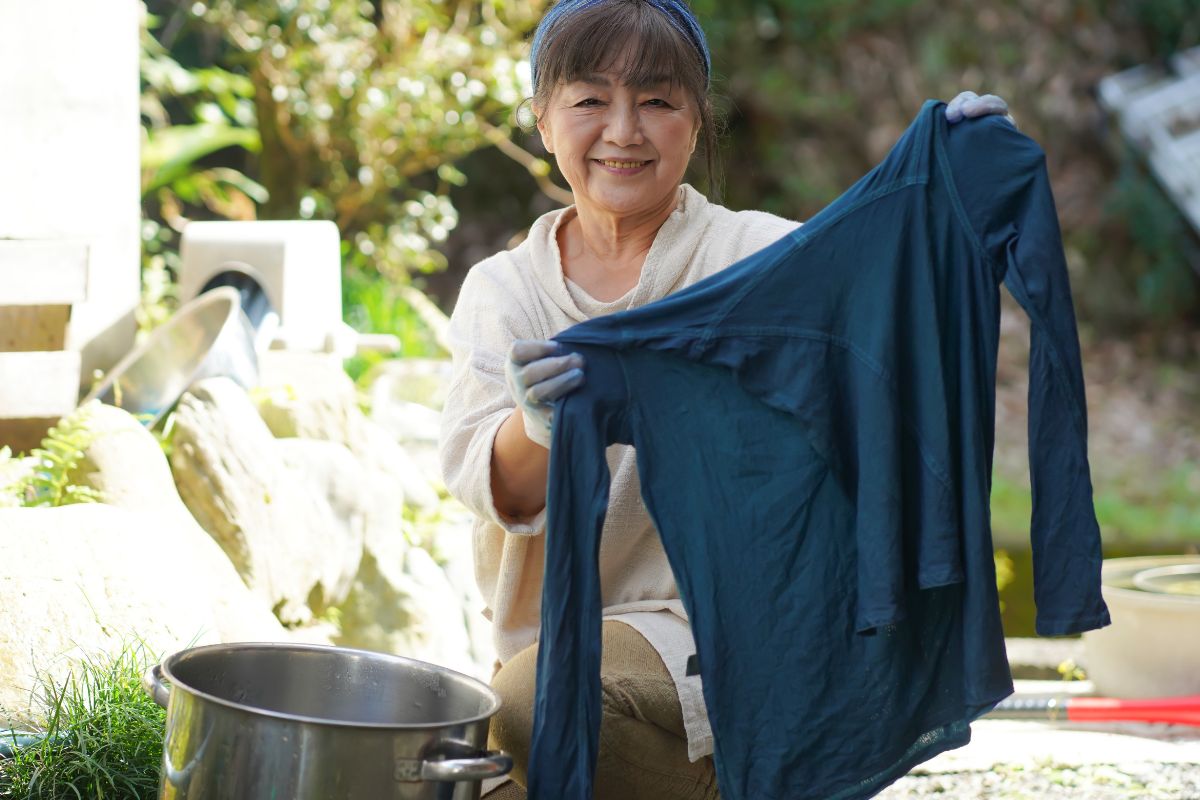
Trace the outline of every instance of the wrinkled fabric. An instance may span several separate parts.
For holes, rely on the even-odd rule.
[[[1110,621],[1100,593],[1100,548],[1086,450],[1086,407],[1076,328],[1056,212],[1040,147],[996,116],[948,126],[939,102],[929,100],[884,161],[802,228],[720,273],[651,305],[582,323],[554,337],[588,363],[586,385],[557,402],[552,437],[538,676],[529,788],[532,800],[584,800],[591,797],[600,713],[600,586],[595,564],[610,484],[604,448],[614,442],[635,445],[644,501],[658,530],[692,625],[723,800],[869,797],[925,759],[970,741],[969,723],[1012,692],[999,612],[989,520],[1000,283],[1004,283],[1031,319],[1029,448],[1033,501],[1031,528],[1038,634],[1055,635],[1091,630]]]

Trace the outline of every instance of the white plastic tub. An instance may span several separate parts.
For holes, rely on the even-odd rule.
[[[1105,560],[1102,573],[1102,591],[1113,621],[1110,626],[1084,634],[1084,666],[1098,693],[1114,697],[1153,697],[1200,695],[1200,597],[1142,591],[1134,587],[1133,577],[1142,570],[1184,564],[1200,564],[1200,556],[1173,555]]]

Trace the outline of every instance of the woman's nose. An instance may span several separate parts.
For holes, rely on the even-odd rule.
[[[605,131],[606,139],[612,144],[622,147],[639,145],[642,141],[640,118],[635,107],[615,107],[611,108]]]

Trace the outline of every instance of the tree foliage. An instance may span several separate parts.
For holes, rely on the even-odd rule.
[[[326,218],[335,220],[346,239],[349,262],[368,270],[374,267],[394,278],[410,270],[434,271],[446,263],[436,248],[459,222],[447,192],[467,179],[453,164],[462,156],[510,135],[513,108],[530,93],[523,39],[540,17],[542,2],[399,0],[360,2],[353,0],[217,0],[199,15],[204,24],[215,26],[229,47],[225,60],[240,67],[253,87],[253,103],[263,146],[256,173],[270,196],[259,208],[260,216],[279,218]]]
[[[175,227],[187,216],[335,219],[343,233],[348,312],[362,304],[356,293],[381,272],[394,284],[443,268],[450,253],[457,276],[481,255],[503,247],[545,207],[536,194],[567,200],[537,143],[514,130],[513,108],[528,95],[527,39],[550,0],[146,0],[164,23],[155,30],[166,51],[148,50],[143,67],[148,94],[157,93],[172,127],[148,115],[146,186],[152,215]],[[712,44],[718,105],[725,110],[726,204],[736,208],[758,208],[801,220],[810,217],[881,159],[926,97],[948,99],[964,88],[1007,98],[1019,125],[1046,149],[1082,317],[1125,328],[1153,320],[1169,327],[1199,311],[1194,236],[1180,219],[1161,221],[1172,209],[1128,152],[1112,147],[1115,137],[1093,94],[1101,78],[1138,63],[1159,62],[1180,49],[1200,43],[1200,0],[1001,0],[997,2],[892,0],[756,0],[746,3],[690,0]],[[169,229],[147,238],[170,265]],[[396,304],[395,293],[375,291],[370,302]],[[459,208],[470,209],[472,226],[459,226]],[[454,276],[446,276],[443,299],[453,298]],[[381,306],[379,318],[405,313]]]
[[[1140,63],[1162,63],[1177,50],[1200,44],[1200,0],[1000,0],[983,4],[970,1],[867,0],[851,4],[827,0],[759,0],[746,4],[691,0],[709,36],[728,125],[725,153],[729,206],[760,208],[798,219],[809,218],[883,157],[925,98],[949,99],[962,90],[999,94],[1009,102],[1020,129],[1036,139],[1046,151],[1081,314],[1091,322],[1119,330],[1155,322],[1165,329],[1200,314],[1200,261],[1194,234],[1126,148],[1095,99],[1096,87],[1103,77]]]

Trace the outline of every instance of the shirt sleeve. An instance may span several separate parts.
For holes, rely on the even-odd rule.
[[[600,682],[602,605],[598,564],[600,538],[607,510],[611,477],[605,455],[605,425],[594,420],[595,404],[586,392],[580,391],[561,399],[556,407],[550,455],[547,529],[533,728],[528,775],[528,800],[591,800],[601,720]]]
[[[505,360],[512,341],[519,338],[535,338],[539,335],[517,300],[492,277],[477,267],[468,272],[449,322],[448,336],[453,366],[451,381],[442,413],[439,446],[441,468],[448,491],[475,514],[500,526],[508,533],[533,536],[544,530],[545,510],[530,518],[511,520],[497,512],[491,490],[491,465],[494,440],[500,427],[515,407],[505,380]]]
[[[580,352],[588,365],[588,383],[556,402],[550,454],[545,553],[533,726],[528,774],[528,800],[591,800],[599,744],[601,715],[602,596],[598,553],[610,495],[611,475],[605,451],[611,443],[631,443],[626,385],[620,355],[606,348],[564,343],[567,352]]]
[[[972,228],[993,269],[1031,319],[1028,402],[1029,463],[1033,502],[1031,528],[1037,632],[1041,635],[1065,635],[1101,627],[1111,621],[1100,591],[1101,541],[1095,514],[1087,451],[1087,411],[1078,336],[1060,230],[1042,148],[1001,117],[988,117],[951,126],[947,145],[955,185]]]

